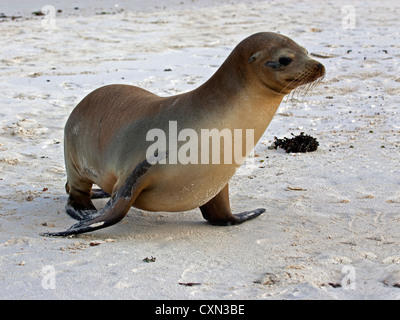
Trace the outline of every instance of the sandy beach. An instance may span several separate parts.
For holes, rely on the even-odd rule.
[[[400,33],[400,3],[396,1],[285,1],[204,1],[124,1],[110,0],[77,2],[36,1],[2,1],[0,5],[0,31],[2,42],[0,49],[0,299],[366,299],[400,299]],[[66,180],[63,151],[63,128],[70,113],[83,97],[100,86],[115,83],[136,85],[164,97],[185,92],[200,86],[213,74],[237,44],[249,35],[261,31],[279,32],[295,40],[326,67],[326,75],[321,84],[304,95],[298,94],[285,98],[272,122],[255,148],[255,168],[245,174],[234,175],[230,184],[231,210],[238,212],[263,207],[268,210],[262,216],[241,225],[223,228],[208,225],[198,209],[181,213],[147,212],[132,208],[120,224],[92,233],[66,238],[47,238],[39,235],[43,232],[64,230],[75,222],[63,210],[67,199],[64,187]],[[269,148],[275,137],[283,138],[303,132],[319,139],[318,151],[302,154],[290,154]],[[44,16],[32,15],[50,5],[49,13]],[[96,206],[102,207],[107,200],[96,200]],[[181,283],[195,283],[199,285],[186,286]]]

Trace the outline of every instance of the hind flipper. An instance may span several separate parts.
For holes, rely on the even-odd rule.
[[[65,207],[66,213],[72,218],[79,221],[84,219],[89,216],[97,212],[97,209],[77,209],[72,206],[73,205],[67,204]]]
[[[68,229],[60,232],[42,233],[41,236],[66,236],[88,232],[94,231],[103,228],[110,226],[118,222],[123,219],[131,207],[129,199],[121,198],[111,199],[104,208],[91,214],[84,217],[77,223],[72,226]]]
[[[71,194],[68,200],[66,207],[65,205],[66,212],[70,217],[76,220],[80,221],[85,219],[91,215],[97,212],[97,210],[93,204],[91,200],[94,199],[110,198],[111,196],[106,192],[101,189],[92,189],[90,193],[85,195],[81,194],[78,202]]]
[[[124,186],[120,188],[117,192],[107,203],[104,208],[98,211],[87,210],[86,215],[83,215],[80,221],[64,231],[58,232],[42,233],[41,236],[65,236],[89,232],[110,226],[122,220],[129,210],[140,192],[137,187],[141,177],[147,172],[151,165],[146,159],[143,162],[139,163],[130,175],[126,180]]]
[[[112,196],[103,190],[99,189],[92,189],[91,192],[91,199],[96,199],[109,198]]]

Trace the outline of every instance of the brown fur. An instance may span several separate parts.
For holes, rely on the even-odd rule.
[[[208,81],[193,91],[170,97],[160,97],[137,87],[125,85],[110,85],[97,89],[84,98],[73,111],[65,127],[65,159],[68,178],[67,187],[69,194],[68,206],[77,210],[94,210],[90,198],[92,183],[96,184],[114,197],[125,184],[132,171],[145,158],[147,149],[152,142],[145,141],[146,133],[153,128],[159,128],[168,133],[168,121],[177,121],[179,129],[191,128],[200,133],[200,129],[254,129],[255,134],[254,141],[258,141],[272,119],[283,97],[297,87],[314,81],[324,75],[325,71],[322,65],[309,57],[304,49],[288,38],[274,33],[259,33],[245,39],[237,46],[218,70]],[[232,215],[229,204],[228,182],[240,164],[183,165],[179,164],[154,165],[143,175],[135,186],[135,198],[130,199],[129,205],[152,211],[181,211],[200,207],[204,217],[214,224],[232,224],[242,222],[260,214]],[[279,59],[284,56],[293,60],[287,67],[280,64]],[[119,213],[122,217],[126,212]]]

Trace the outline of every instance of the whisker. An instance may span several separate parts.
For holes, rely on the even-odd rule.
[[[302,81],[306,75],[307,73],[307,71],[305,71],[299,75],[292,80],[291,82],[286,85],[282,91],[283,91],[290,86],[295,82]]]
[[[304,79],[308,74],[308,70],[307,70],[303,72],[299,75],[299,76],[295,78],[289,83],[281,90],[281,94],[284,91],[295,82],[296,82],[304,80]],[[294,89],[292,92],[295,91]]]
[[[322,82],[322,81],[324,77],[321,77],[316,80],[312,82],[306,84],[299,87],[298,93],[304,95],[304,96],[306,95]]]
[[[324,77],[325,76],[323,76],[312,82],[308,82],[307,80],[313,73],[312,71],[307,69],[301,73],[286,85],[281,91],[281,93],[285,91],[288,88],[294,84],[296,82],[301,84],[293,90],[287,95],[285,102],[286,106],[288,101],[294,99],[296,95],[301,96],[299,95],[305,96],[317,86],[321,83]],[[307,83],[302,84],[300,83],[305,82]]]
[[[291,98],[292,100],[295,96],[296,95],[300,95],[302,94],[302,90],[304,86],[302,85],[300,85],[292,91]],[[299,77],[297,77],[294,81],[300,82],[300,83],[309,76],[310,73],[306,70],[306,71],[302,73]],[[292,81],[291,83],[293,83]]]

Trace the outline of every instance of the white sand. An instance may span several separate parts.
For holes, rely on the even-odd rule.
[[[45,30],[41,17],[31,18],[30,13],[51,2],[35,1],[1,1],[0,9],[6,16],[23,15],[18,20],[1,19],[0,82],[0,298],[5,299],[375,299],[400,299],[400,158],[399,154],[400,56],[400,4],[396,1],[355,1],[356,29],[345,30],[342,26],[342,8],[350,1],[286,1],[285,5],[272,1],[194,1],[146,2],[146,7],[133,2],[105,0],[65,5],[62,1],[53,1],[54,8],[64,10],[56,16],[56,29]],[[257,219],[239,226],[224,228],[207,225],[198,210],[182,213],[148,213],[133,208],[122,222],[110,228],[72,238],[46,238],[39,236],[40,232],[62,230],[74,223],[64,212],[66,197],[64,186],[66,178],[63,159],[63,127],[70,112],[87,93],[104,84],[121,83],[137,85],[164,96],[192,90],[209,78],[238,42],[249,35],[261,31],[279,31],[305,46],[310,53],[321,53],[332,57],[319,60],[326,66],[327,74],[322,84],[305,96],[296,96],[283,104],[256,149],[259,167],[250,174],[235,176],[231,182],[231,204],[235,212],[262,207],[268,211]],[[312,135],[320,142],[319,150],[313,153],[297,155],[267,149],[275,136],[282,137],[303,131]],[[179,282],[199,282],[200,286],[184,287]],[[154,263],[144,263],[143,258],[157,257]],[[304,189],[297,192],[287,187]],[[336,289],[331,284],[344,284]]]

